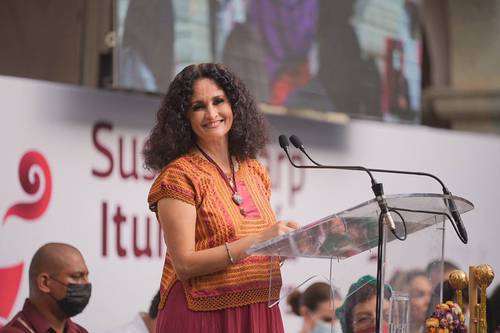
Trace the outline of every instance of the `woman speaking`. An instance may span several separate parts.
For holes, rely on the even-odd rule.
[[[246,250],[252,245],[296,229],[298,224],[288,221],[277,222],[270,203],[271,183],[267,171],[255,158],[266,142],[264,117],[258,112],[255,102],[242,82],[230,71],[222,65],[208,63],[188,66],[179,73],[171,83],[157,115],[157,121],[150,134],[144,150],[146,167],[159,173],[151,188],[148,198],[149,208],[155,212],[163,230],[167,249],[161,284],[161,297],[156,332],[284,332],[279,307],[267,307],[269,296],[277,300],[281,286],[279,260],[257,255],[247,256]]]

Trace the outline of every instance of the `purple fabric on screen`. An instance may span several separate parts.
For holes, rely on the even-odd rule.
[[[280,333],[284,333],[283,325],[279,307],[275,306],[271,308],[267,308],[267,303],[258,303],[245,306],[225,309],[217,311],[211,311],[197,312],[188,309],[183,288],[181,283],[176,281],[169,293],[165,306],[158,314],[156,325],[156,333],[169,333],[173,332],[192,333],[198,332],[211,333],[227,332],[238,333],[263,333],[267,332]]]
[[[314,41],[316,33],[317,13],[318,7],[317,0],[254,0],[249,2],[248,15],[248,19],[251,24],[255,26],[266,46],[266,64],[270,79],[274,79],[276,75],[284,63],[289,62],[297,62],[306,59],[308,53]]]

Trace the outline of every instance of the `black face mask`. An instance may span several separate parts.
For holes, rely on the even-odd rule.
[[[88,303],[90,299],[91,295],[91,283],[83,284],[75,284],[71,283],[67,284],[67,285],[53,278],[50,278],[55,281],[67,287],[67,292],[65,297],[59,300],[54,298],[59,307],[65,313],[68,318],[76,315],[82,312]]]

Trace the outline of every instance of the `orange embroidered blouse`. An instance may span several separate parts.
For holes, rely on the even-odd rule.
[[[172,162],[164,168],[155,180],[150,190],[148,201],[151,210],[156,212],[157,202],[163,198],[173,198],[195,206],[197,214],[195,233],[195,249],[202,250],[218,246],[261,231],[275,223],[276,219],[270,203],[271,183],[266,169],[256,160],[239,161],[239,170],[235,173],[239,193],[244,197],[245,217],[240,213],[239,208],[232,200],[232,192],[214,165],[195,153],[190,153]],[[269,297],[269,276],[272,269],[271,298],[278,299],[281,286],[281,279],[278,260],[256,255],[250,256],[223,270],[202,276],[195,277],[183,282],[188,308],[194,311],[209,311],[267,301]],[[177,278],[170,256],[167,250],[161,282],[161,292],[160,309],[164,306],[170,290]]]

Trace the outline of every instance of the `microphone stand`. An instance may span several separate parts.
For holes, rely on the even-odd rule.
[[[395,232],[395,224],[388,210],[386,201],[384,197],[383,184],[376,181],[371,172],[367,168],[359,166],[325,166],[318,163],[314,162],[315,166],[304,166],[295,164],[292,159],[289,153],[289,144],[288,140],[284,135],[280,135],[279,140],[280,145],[285,152],[289,161],[295,168],[304,169],[335,169],[357,171],[363,171],[367,173],[371,180],[371,187],[381,211],[379,214],[378,223],[378,244],[377,267],[377,285],[376,308],[376,332],[381,333],[381,318],[383,318],[383,313],[382,300],[384,296],[384,286],[383,282],[385,278],[385,261],[386,257],[385,252],[386,237],[387,237],[384,226],[385,225],[384,220],[385,220],[395,237],[399,239]],[[303,151],[310,160],[313,161],[304,150]]]
[[[315,169],[337,169],[344,170],[363,171],[367,173],[371,180],[373,192],[381,210],[378,220],[378,224],[377,269],[376,326],[376,332],[381,333],[381,319],[383,315],[382,301],[385,293],[385,287],[383,283],[385,276],[386,244],[387,235],[384,226],[384,219],[395,237],[400,240],[406,239],[406,235],[402,238],[398,237],[395,231],[395,225],[384,197],[383,184],[376,181],[371,172],[402,174],[424,176],[431,177],[441,185],[443,193],[450,198],[445,200],[445,204],[448,208],[453,218],[453,219],[447,214],[443,214],[450,220],[460,240],[465,244],[468,240],[466,230],[462,222],[456,205],[450,192],[439,178],[429,173],[407,171],[376,169],[371,169],[359,166],[326,166],[316,162],[309,155],[298,137],[293,134],[290,138],[294,146],[302,151],[306,156],[315,166],[301,166],[294,163],[289,154],[289,142],[285,135],[280,135],[279,140],[280,146],[285,152],[291,164],[296,168]],[[413,212],[432,213],[437,213],[439,212],[421,211],[414,210]],[[402,218],[398,211],[394,209],[395,212]],[[403,225],[406,222],[402,219]],[[403,211],[406,209],[399,209]],[[410,212],[413,210],[406,210]]]

